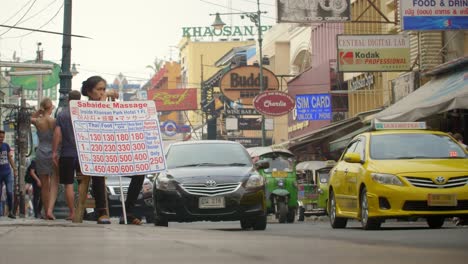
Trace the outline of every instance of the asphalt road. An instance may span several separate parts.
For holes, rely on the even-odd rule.
[[[356,222],[350,223],[350,228],[342,230],[332,230],[327,222],[311,222],[288,224],[269,223],[266,231],[242,231],[238,222],[229,222],[213,223],[209,222],[187,223],[170,223],[169,229],[148,224],[141,226],[119,225],[116,218],[111,225],[98,225],[94,222],[75,224],[62,220],[51,221],[23,219],[12,220],[0,217],[0,264],[17,263],[77,264],[90,263],[108,264],[133,263],[188,263],[192,264],[269,263],[299,263],[388,264],[403,263],[414,264],[467,263],[468,255],[468,227],[454,227],[452,223],[439,230],[431,230],[426,227],[424,222],[409,223],[399,222],[387,223],[381,231],[364,231],[359,229]]]
[[[462,227],[458,227],[447,220],[442,229],[429,229],[424,221],[412,222],[405,222],[389,221],[383,224],[381,230],[369,231],[365,231],[360,228],[360,223],[356,221],[349,221],[346,229],[332,229],[327,218],[320,221],[316,221],[296,222],[292,224],[280,224],[275,221],[269,221],[266,232],[257,232],[256,235],[263,236],[276,236],[296,238],[316,239],[334,241],[343,241],[363,245],[381,245],[406,246],[414,248],[453,249],[466,250],[468,254],[468,226]],[[214,230],[237,232],[242,232],[239,222],[196,222],[194,223],[170,223],[170,227],[174,228],[183,229]]]

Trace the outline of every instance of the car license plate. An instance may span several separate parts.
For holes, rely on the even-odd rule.
[[[225,208],[225,201],[224,197],[220,196],[216,196],[218,197],[200,197],[199,200],[199,208],[202,209],[208,209]]]
[[[429,194],[427,204],[428,202],[428,206],[457,206],[457,200],[455,195],[447,194]]]
[[[288,172],[284,171],[273,171],[272,173],[272,177],[279,178],[284,178],[288,176]]]

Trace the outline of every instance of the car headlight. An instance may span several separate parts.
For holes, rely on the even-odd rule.
[[[156,188],[160,190],[176,190],[173,180],[166,175],[162,174],[160,174],[157,178],[155,182],[156,184]]]
[[[278,185],[278,186],[282,188],[283,186],[284,188],[284,180],[280,179],[280,181],[279,179],[277,183]]]
[[[264,184],[264,178],[262,176],[258,175],[254,175],[250,176],[245,186],[247,188],[251,188],[262,187]]]
[[[374,181],[379,183],[382,184],[392,185],[403,186],[403,184],[399,178],[395,175],[391,174],[375,173],[372,173],[371,176]]]

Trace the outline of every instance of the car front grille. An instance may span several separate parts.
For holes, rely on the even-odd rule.
[[[182,189],[188,193],[195,195],[209,196],[213,196],[231,193],[236,191],[240,188],[241,184],[242,183],[224,183],[222,184],[216,184],[218,185],[212,187],[208,187],[204,184],[181,184]]]
[[[448,181],[442,184],[437,184],[430,178],[429,178],[407,177],[409,176],[405,177],[412,185],[416,187],[427,188],[451,188],[460,187],[466,185],[468,182],[468,176],[453,177],[449,179],[448,180]]]
[[[406,211],[442,211],[463,210],[468,210],[468,200],[458,200],[457,205],[458,206],[428,206],[427,201],[406,201],[402,209]]]

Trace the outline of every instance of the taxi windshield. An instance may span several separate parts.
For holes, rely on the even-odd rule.
[[[268,169],[265,169],[265,172],[280,171],[285,171],[289,172],[293,171],[293,169],[294,163],[292,159],[286,157],[280,156],[279,157],[269,158],[262,159],[268,161],[270,165]]]
[[[373,135],[370,141],[370,158],[378,160],[403,159],[440,159],[467,158],[467,155],[460,145],[447,136],[435,134],[411,134],[395,134]]]

